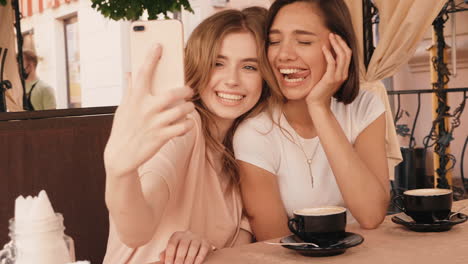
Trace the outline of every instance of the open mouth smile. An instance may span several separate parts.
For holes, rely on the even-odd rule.
[[[303,69],[297,68],[283,68],[279,69],[279,71],[282,75],[283,76],[283,80],[287,83],[298,83],[304,81],[308,76],[310,72],[311,71]]]
[[[217,97],[222,101],[231,103],[235,103],[240,101],[245,98],[245,95],[234,94],[221,92],[216,92]]]

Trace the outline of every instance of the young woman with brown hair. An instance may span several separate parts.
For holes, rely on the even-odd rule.
[[[357,43],[348,9],[343,0],[276,0],[270,8],[267,21],[268,40],[266,50],[270,65],[276,77],[276,82],[271,83],[271,97],[269,101],[269,110],[243,122],[236,132],[234,139],[234,151],[239,164],[241,179],[241,192],[253,232],[258,240],[272,239],[290,234],[287,223],[294,209],[331,205],[345,206],[349,209],[350,220],[356,220],[364,228],[376,228],[384,219],[389,200],[389,179],[385,151],[385,124],[384,107],[377,97],[370,92],[359,90]]]
[[[110,138],[105,151],[105,165],[107,174],[106,189],[106,201],[110,216],[110,231],[107,251],[104,263],[148,263],[162,260],[166,263],[200,263],[212,248],[221,248],[250,242],[252,237],[245,217],[238,188],[238,169],[233,155],[232,140],[235,129],[243,119],[261,110],[270,92],[261,76],[273,76],[266,73],[267,58],[262,51],[264,41],[263,32],[266,10],[262,8],[249,8],[242,11],[228,10],[217,13],[203,21],[193,32],[187,43],[185,54],[186,84],[192,88],[183,88],[155,95],[150,94],[151,74],[155,68],[162,49],[156,48],[138,75],[123,102],[117,110]]]

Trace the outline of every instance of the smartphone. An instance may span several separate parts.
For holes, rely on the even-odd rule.
[[[131,50],[130,54],[132,78],[137,78],[137,73],[146,60],[151,49],[158,43],[162,46],[162,55],[156,69],[151,90],[154,96],[160,91],[166,89],[179,88],[185,86],[184,73],[184,51],[183,28],[182,23],[178,20],[152,20],[148,21],[136,21],[131,24],[130,43]]]

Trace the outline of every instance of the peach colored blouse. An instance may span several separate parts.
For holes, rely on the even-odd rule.
[[[214,152],[206,147],[205,140],[202,132],[200,115],[196,113],[190,116],[194,119],[196,126],[185,136],[175,138],[167,143],[157,154],[140,168],[139,173],[142,186],[146,200],[150,202],[158,194],[151,191],[151,187],[156,177],[162,177],[169,187],[169,200],[162,219],[151,241],[144,246],[133,249],[128,247],[120,241],[115,226],[110,217],[110,231],[104,263],[112,264],[127,263],[135,263],[142,264],[154,262],[159,260],[159,255],[166,247],[168,239],[174,232],[187,230],[200,235],[212,242],[217,248],[232,247],[236,241],[240,228],[250,231],[246,218],[242,216],[242,205],[240,195],[234,192],[223,193],[226,180],[217,173],[207,160],[207,155],[212,160]]]

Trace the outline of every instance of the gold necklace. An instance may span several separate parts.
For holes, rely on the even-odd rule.
[[[313,153],[310,158],[308,158],[300,139],[298,133],[294,130],[296,137],[297,140],[299,144],[299,146],[306,160],[306,162],[308,166],[310,179],[311,179],[311,186],[313,189],[314,185],[314,178],[312,172],[312,163],[319,146],[319,142],[316,143],[315,149]]]

